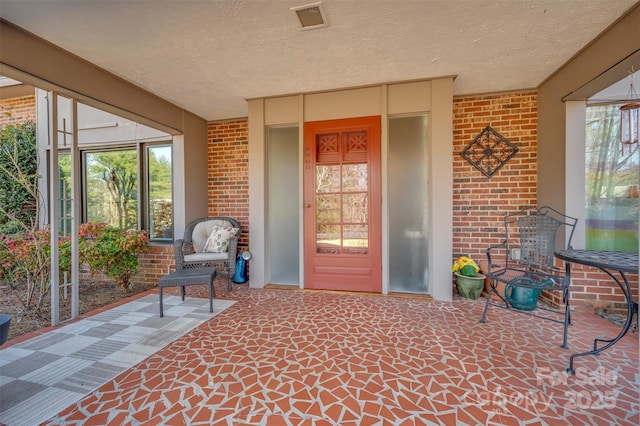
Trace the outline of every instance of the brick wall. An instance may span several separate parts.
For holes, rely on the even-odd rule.
[[[537,93],[532,91],[518,93],[458,98],[454,99],[454,117],[453,166],[454,170],[453,255],[466,254],[479,261],[484,261],[486,246],[500,241],[501,218],[505,211],[513,211],[523,206],[536,204],[537,196],[536,166],[537,138]],[[243,118],[208,123],[208,214],[230,216],[240,221],[242,228],[241,249],[249,245],[248,219],[248,120]],[[486,177],[460,156],[461,152],[487,124],[520,148],[519,152],[490,179]],[[621,308],[623,299],[619,290],[607,275],[591,268],[577,266],[573,268],[572,302],[575,306],[585,304],[601,307]],[[174,268],[173,247],[169,245],[153,245],[148,253],[141,255],[139,272],[134,280],[142,282],[157,282],[158,278]],[[35,119],[35,96],[28,96],[0,101],[0,124],[20,122],[27,119]],[[634,274],[629,280],[638,300],[638,279]]]
[[[249,169],[248,158],[248,122],[247,118],[208,123],[208,215],[213,216],[229,216],[239,221],[242,229],[240,241],[240,249],[247,248],[249,244],[249,218],[248,173]]]
[[[453,255],[466,254],[478,261],[486,259],[485,250],[488,245],[501,242],[501,219],[505,212],[518,210],[521,206],[536,205],[537,195],[536,163],[537,141],[537,92],[524,92],[519,93],[459,98],[454,99],[453,166]],[[469,143],[488,125],[519,148],[519,152],[496,173],[489,179],[463,158],[460,154]]]
[[[501,218],[507,212],[515,211],[522,207],[537,204],[537,92],[523,92],[498,95],[454,98],[454,136],[453,239],[454,257],[465,253],[484,265],[486,258],[485,250],[487,246],[501,242],[502,232]],[[585,305],[616,310],[623,308],[624,298],[620,290],[607,275],[594,268],[572,265],[571,303],[575,306]],[[487,124],[518,147],[520,151],[491,178],[487,178],[459,155]],[[638,295],[638,275],[630,275],[629,280],[637,301]],[[544,295],[553,303],[561,303],[560,295],[556,292]]]
[[[247,248],[249,244],[248,221],[248,122],[247,118],[208,123],[208,216],[228,216],[234,218],[240,222],[242,229],[240,248]],[[139,272],[133,280],[140,282],[157,282],[160,277],[174,270],[175,263],[174,259],[173,246],[159,245],[153,245],[149,253],[141,254]]]
[[[141,254],[139,258],[139,269],[133,281],[137,282],[152,283],[157,283],[160,277],[174,271],[175,267],[175,262],[173,245],[157,244],[159,245],[151,245],[148,253]]]
[[[219,122],[208,123],[208,216],[228,216],[236,219],[240,222],[242,229],[240,248],[247,248],[249,243],[248,218],[248,119],[236,119]],[[153,245],[149,253],[141,254],[139,272],[133,280],[139,282],[157,282],[160,277],[174,270],[175,263],[173,250],[173,246],[161,245]]]
[[[131,280],[132,283],[148,283],[157,284],[160,277],[175,270],[175,262],[173,245],[159,244],[150,245],[149,252],[140,254],[139,257],[139,266],[137,274]],[[93,279],[99,281],[108,281],[111,279],[100,273],[91,275],[88,265],[80,265],[80,279]]]
[[[607,312],[611,310],[616,311],[626,310],[625,299],[620,289],[608,275],[595,268],[578,265],[572,265],[571,301],[573,305],[580,306],[585,305],[597,308],[607,308]],[[634,300],[638,301],[638,275],[627,275],[631,287]]]
[[[28,120],[35,121],[36,117],[35,102],[35,95],[0,100],[0,125],[21,123]]]

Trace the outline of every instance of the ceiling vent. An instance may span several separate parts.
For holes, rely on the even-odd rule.
[[[290,9],[296,13],[303,30],[308,30],[320,28],[329,26],[328,25],[326,18],[321,2],[310,4],[302,6],[294,7]]]

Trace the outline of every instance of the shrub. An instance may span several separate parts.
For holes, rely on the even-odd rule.
[[[26,294],[16,293],[25,310],[35,309],[39,311],[50,290],[51,274],[51,240],[49,227],[30,232],[0,235],[0,278],[8,283],[14,290],[21,286],[26,286]],[[91,273],[102,273],[123,288],[128,288],[132,278],[138,270],[138,254],[148,251],[148,237],[145,231],[123,230],[102,224],[87,223],[80,226],[79,233],[79,261],[89,265]],[[71,237],[59,238],[59,271],[60,275],[71,270]]]
[[[124,230],[104,224],[87,223],[80,226],[79,233],[80,238],[79,245],[80,261],[89,265],[92,274],[101,272],[116,282],[119,287],[129,288],[131,278],[137,273],[139,264],[138,257],[140,253],[148,251],[148,235],[145,231],[129,230]]]
[[[18,298],[26,310],[34,309],[39,310],[50,290],[51,274],[51,263],[50,259],[51,249],[49,227],[30,232],[0,236],[0,257],[2,261],[0,265],[0,279],[6,280],[13,290],[23,285],[27,287],[24,296]],[[70,270],[70,239],[62,238],[59,243],[60,273]]]

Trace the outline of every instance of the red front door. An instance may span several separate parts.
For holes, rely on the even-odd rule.
[[[380,116],[304,123],[304,220],[305,288],[376,292],[381,292],[381,187],[380,164]]]

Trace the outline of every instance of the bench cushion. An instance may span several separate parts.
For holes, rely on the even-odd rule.
[[[188,254],[184,256],[184,262],[215,261],[220,261],[227,260],[229,255],[228,253],[210,253],[204,252],[198,253]]]

